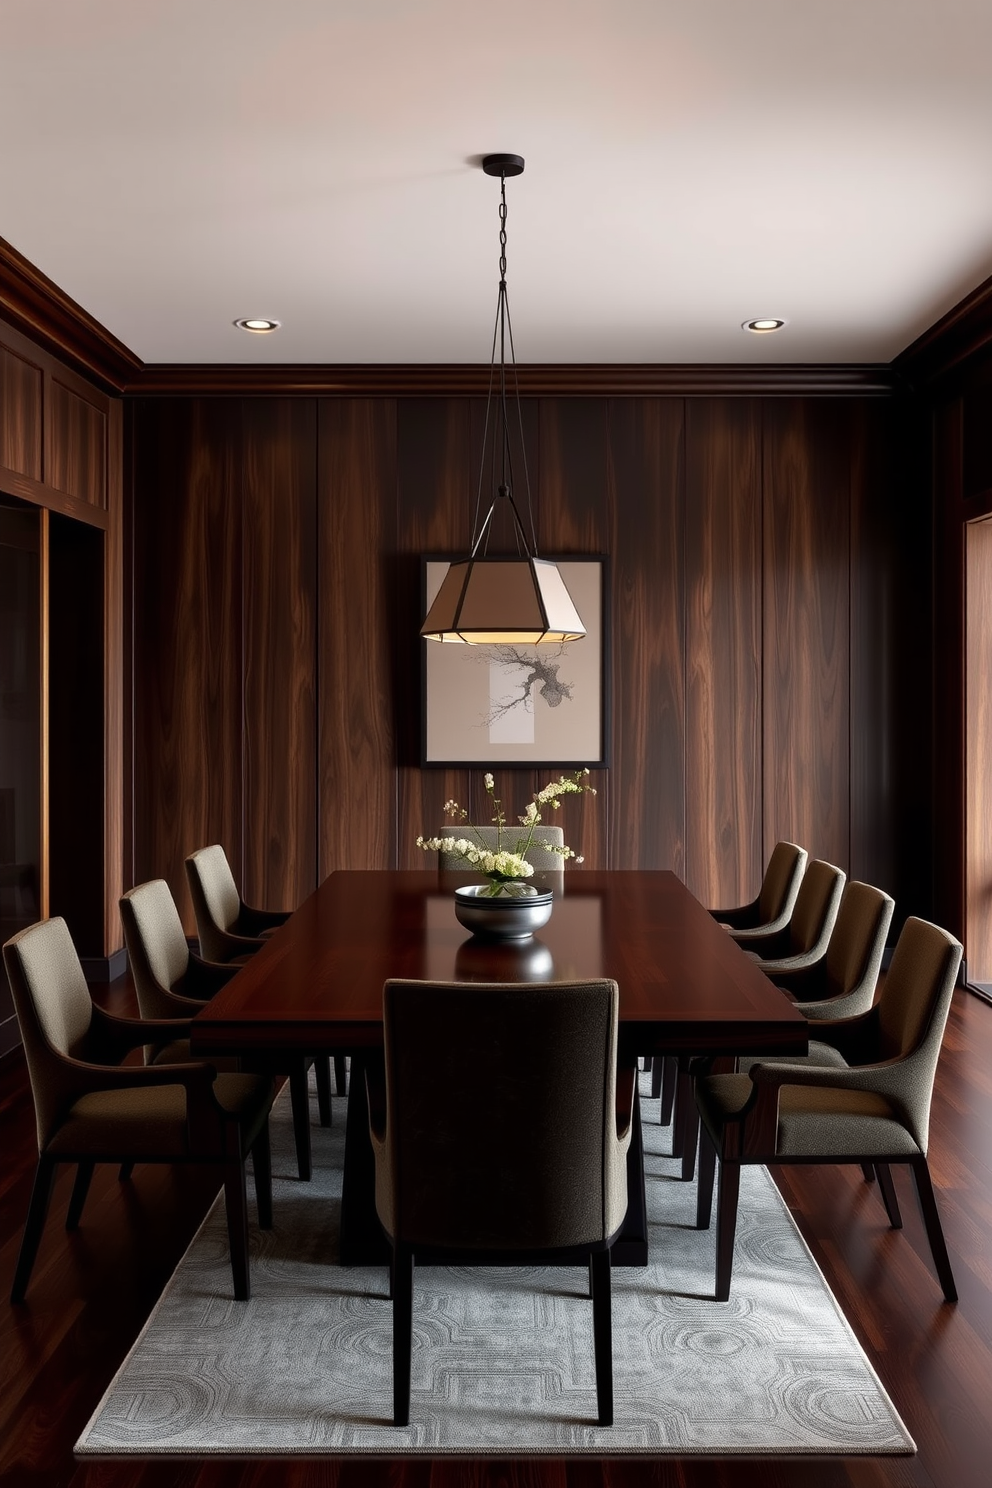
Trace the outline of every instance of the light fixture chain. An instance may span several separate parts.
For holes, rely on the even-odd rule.
[[[499,240],[500,244],[500,257],[499,264],[501,281],[505,281],[507,265],[506,254],[507,235],[506,231],[507,207],[505,185],[505,173],[501,173],[501,198],[499,210],[500,226]]]

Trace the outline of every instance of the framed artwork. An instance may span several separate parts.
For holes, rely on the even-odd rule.
[[[592,767],[606,765],[607,714],[606,559],[599,556],[554,558],[588,633],[580,640],[556,646],[479,646],[422,640],[423,690],[422,764],[453,767],[476,766]],[[450,563],[447,557],[425,557],[423,561],[422,614],[427,613]]]

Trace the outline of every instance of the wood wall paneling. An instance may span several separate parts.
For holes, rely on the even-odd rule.
[[[50,413],[46,479],[56,489],[92,505],[105,508],[107,503],[107,427],[106,400],[99,407],[56,378],[51,379],[48,392]]]
[[[962,403],[958,396],[937,404],[933,411],[933,563],[935,594],[933,621],[935,667],[933,675],[933,780],[934,918],[962,940],[965,934],[965,708],[964,537],[962,505]]]
[[[609,865],[621,868],[670,868],[684,874],[686,818],[684,649],[685,641],[685,557],[684,400],[678,399],[610,401],[609,407],[609,510],[612,528],[606,546],[610,559],[612,705],[610,790]]]
[[[43,386],[43,373],[41,368],[0,343],[0,467],[38,481],[42,479]]]
[[[194,928],[182,860],[196,848],[217,841],[225,847],[236,875],[243,876],[242,561],[242,406],[234,399],[139,403],[136,416],[133,627],[135,878],[165,877],[176,895],[188,933]]]
[[[244,740],[244,837],[242,894],[248,903],[275,909],[294,909],[317,885],[316,637],[318,596],[317,592],[316,405],[313,399],[255,399],[243,405],[243,574]]]
[[[763,434],[764,505],[763,740],[764,858],[779,839],[798,841],[815,857],[825,858],[847,871],[850,861],[849,772],[850,728],[849,677],[850,562],[849,543],[850,473],[849,469],[850,409],[846,403],[787,400],[765,404]]]
[[[397,590],[396,519],[396,404],[389,399],[320,401],[317,529],[319,642],[318,647],[319,746],[318,751],[318,828],[319,878],[338,868],[387,868],[396,863],[396,716],[393,699],[400,695],[406,708],[420,708],[407,676],[397,677],[395,638],[413,626],[415,615],[397,614],[399,591],[411,600],[409,574]],[[409,639],[401,647],[409,670]]]
[[[967,677],[966,690],[966,907],[965,940],[969,981],[992,985],[992,748],[992,519],[969,524],[966,530]]]
[[[425,644],[418,635],[422,619],[421,554],[464,554],[470,541],[478,477],[472,466],[472,412],[470,399],[403,399],[396,404],[396,501],[394,647],[394,682],[393,701],[398,755],[396,824],[398,867],[423,868],[424,856],[416,846],[417,834],[429,835],[443,820],[443,806],[446,799],[469,800],[470,771],[419,769],[422,696],[421,649]]]
[[[712,907],[742,904],[756,896],[764,870],[762,840],[762,443],[761,404],[750,400],[691,400],[686,405],[686,769],[686,881],[702,902]]]

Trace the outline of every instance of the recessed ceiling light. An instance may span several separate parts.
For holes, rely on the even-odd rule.
[[[778,331],[786,324],[785,320],[776,318],[756,318],[742,322],[742,329],[759,334],[764,334]]]
[[[260,334],[269,333],[278,329],[281,323],[275,319],[253,318],[239,318],[233,323],[237,327],[250,332]]]

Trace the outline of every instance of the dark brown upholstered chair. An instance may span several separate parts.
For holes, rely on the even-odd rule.
[[[589,1263],[593,1312],[599,1425],[613,1424],[610,1249],[627,1211],[626,1172],[635,1072],[616,1070],[618,995],[612,981],[546,984],[438,984],[393,980],[384,986],[384,1070],[369,1073],[370,1127],[375,1157],[377,1214],[392,1244],[394,1424],[409,1424],[414,1259],[457,1258],[460,1264]]]
[[[25,1050],[36,1114],[39,1156],[30,1206],[12,1288],[11,1301],[23,1301],[42,1233],[56,1167],[61,1161],[78,1165],[66,1222],[68,1230],[78,1226],[96,1162],[204,1162],[222,1165],[235,1298],[249,1297],[248,1237],[244,1161],[252,1151],[259,1225],[268,1229],[272,1222],[268,1115],[273,1096],[272,1080],[256,1075],[219,1074],[207,1063],[120,1066],[118,1061],[137,1046],[162,1043],[188,1025],[115,1018],[93,1005],[66,923],[59,917],[30,926],[5,943],[3,954]]]
[[[911,916],[904,924],[877,1004],[857,1017],[820,1023],[806,1060],[756,1063],[745,1073],[702,1076],[696,1080],[696,1100],[704,1129],[700,1148],[697,1226],[709,1226],[716,1158],[720,1158],[717,1234],[716,1298],[726,1301],[730,1291],[740,1171],[742,1163],[854,1163],[874,1166],[893,1229],[902,1225],[889,1165],[904,1162],[911,1166],[937,1273],[948,1302],[957,1296],[927,1162],[930,1105],[937,1062],[962,953],[961,944],[941,928]]]
[[[129,960],[141,1015],[145,1018],[192,1018],[207,1000],[235,975],[241,963],[217,963],[205,961],[190,951],[169,885],[159,878],[128,890],[119,902]],[[284,1057],[264,1070],[289,1075],[299,1176],[308,1181],[312,1168],[307,1060]],[[168,1044],[146,1052],[146,1063],[185,1062],[191,1058],[188,1037],[184,1034]],[[325,1127],[331,1123],[331,1089],[327,1058],[319,1057],[315,1062],[320,1120]],[[219,1068],[228,1068],[227,1062],[215,1061]]]
[[[785,928],[789,923],[807,864],[807,852],[795,844],[782,841],[772,851],[757,898],[748,904],[734,908],[711,910],[712,915],[730,930],[735,939],[745,943],[755,936],[771,935]]]
[[[894,899],[874,886],[852,880],[844,888],[836,918],[825,952],[817,959],[792,970],[765,966],[766,974],[793,997],[801,1011],[812,1020],[848,1018],[867,1011],[873,1002],[886,941],[894,910]]]

